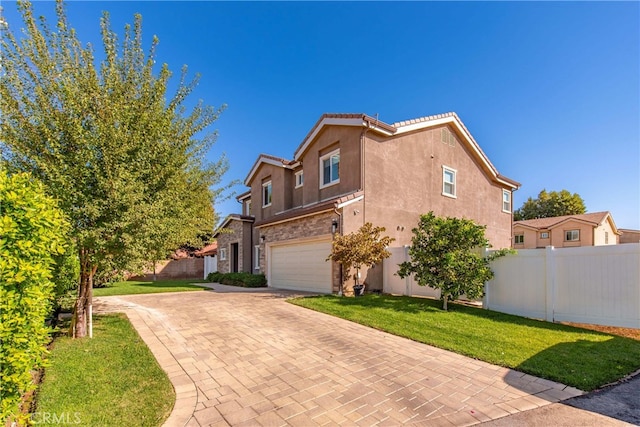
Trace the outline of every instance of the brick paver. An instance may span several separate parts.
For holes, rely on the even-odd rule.
[[[126,313],[171,380],[176,391],[176,406],[164,426],[287,426],[333,425],[388,426],[403,424],[460,426],[475,424],[545,405],[581,394],[580,390],[472,359],[289,304],[284,299],[293,293],[279,291],[229,292],[227,287],[217,286],[211,291],[95,298],[96,312],[120,311]]]

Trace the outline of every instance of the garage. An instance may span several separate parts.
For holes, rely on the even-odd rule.
[[[328,239],[319,241],[272,245],[268,247],[269,286],[277,288],[325,293],[332,293],[331,262],[325,261],[331,251],[331,243]]]

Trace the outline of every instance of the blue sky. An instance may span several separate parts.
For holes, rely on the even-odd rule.
[[[589,212],[610,210],[618,227],[640,229],[640,2],[201,2],[93,2],[67,2],[69,21],[84,42],[90,42],[100,50],[99,21],[102,9],[110,11],[113,30],[120,34],[135,12],[142,13],[144,37],[148,46],[153,35],[159,36],[158,62],[166,62],[176,74],[184,63],[202,78],[192,100],[203,99],[208,105],[229,105],[215,125],[221,135],[210,154],[212,160],[224,152],[232,165],[224,181],[243,180],[260,152],[292,159],[295,149],[322,113],[368,113],[388,123],[455,110],[501,174],[523,183],[514,196],[515,208],[542,189],[567,190],[581,194]],[[4,16],[14,30],[19,27],[14,2],[3,1]],[[239,204],[233,199],[215,206],[221,215],[239,211]],[[53,2],[36,2],[36,13],[51,16]],[[237,194],[247,189],[239,184]]]

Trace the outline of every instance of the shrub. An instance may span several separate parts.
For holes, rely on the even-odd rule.
[[[251,288],[266,287],[267,281],[264,274],[253,274],[244,272],[230,273],[226,273],[212,272],[207,277],[207,281],[220,283],[225,285]]]
[[[0,397],[0,421],[14,420],[19,424],[25,423],[28,415],[21,412],[21,400],[26,393],[35,389],[32,379],[32,371],[42,367],[50,332],[45,323],[55,291],[55,285],[51,279],[56,256],[64,253],[64,239],[68,226],[54,200],[45,195],[42,185],[27,174],[7,175],[6,171],[0,169],[0,361]]]

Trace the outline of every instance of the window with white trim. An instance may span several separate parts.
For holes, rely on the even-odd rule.
[[[510,213],[511,211],[511,191],[503,189],[502,201],[503,205],[502,208],[503,212]]]
[[[519,234],[514,236],[514,243],[517,244],[524,244],[524,234]]]
[[[581,230],[569,230],[565,232],[565,241],[579,241],[580,239],[580,235],[579,231]]]
[[[267,207],[271,205],[272,201],[272,181],[268,181],[262,184],[262,205],[263,207]]]
[[[340,155],[339,150],[336,150],[321,157],[320,158],[320,188],[322,188],[339,183],[339,173]]]
[[[443,184],[442,195],[450,197],[456,197],[456,170],[445,166],[443,166]]]
[[[255,245],[254,248],[254,270],[260,270],[260,245]]]
[[[549,232],[541,232],[540,234],[540,238],[543,239],[548,239],[549,237]]]
[[[302,170],[295,173],[295,188],[299,188],[303,186],[304,178],[303,172]]]
[[[221,248],[220,251],[219,256],[220,254],[220,260],[223,261],[227,260],[227,249],[225,248]]]

